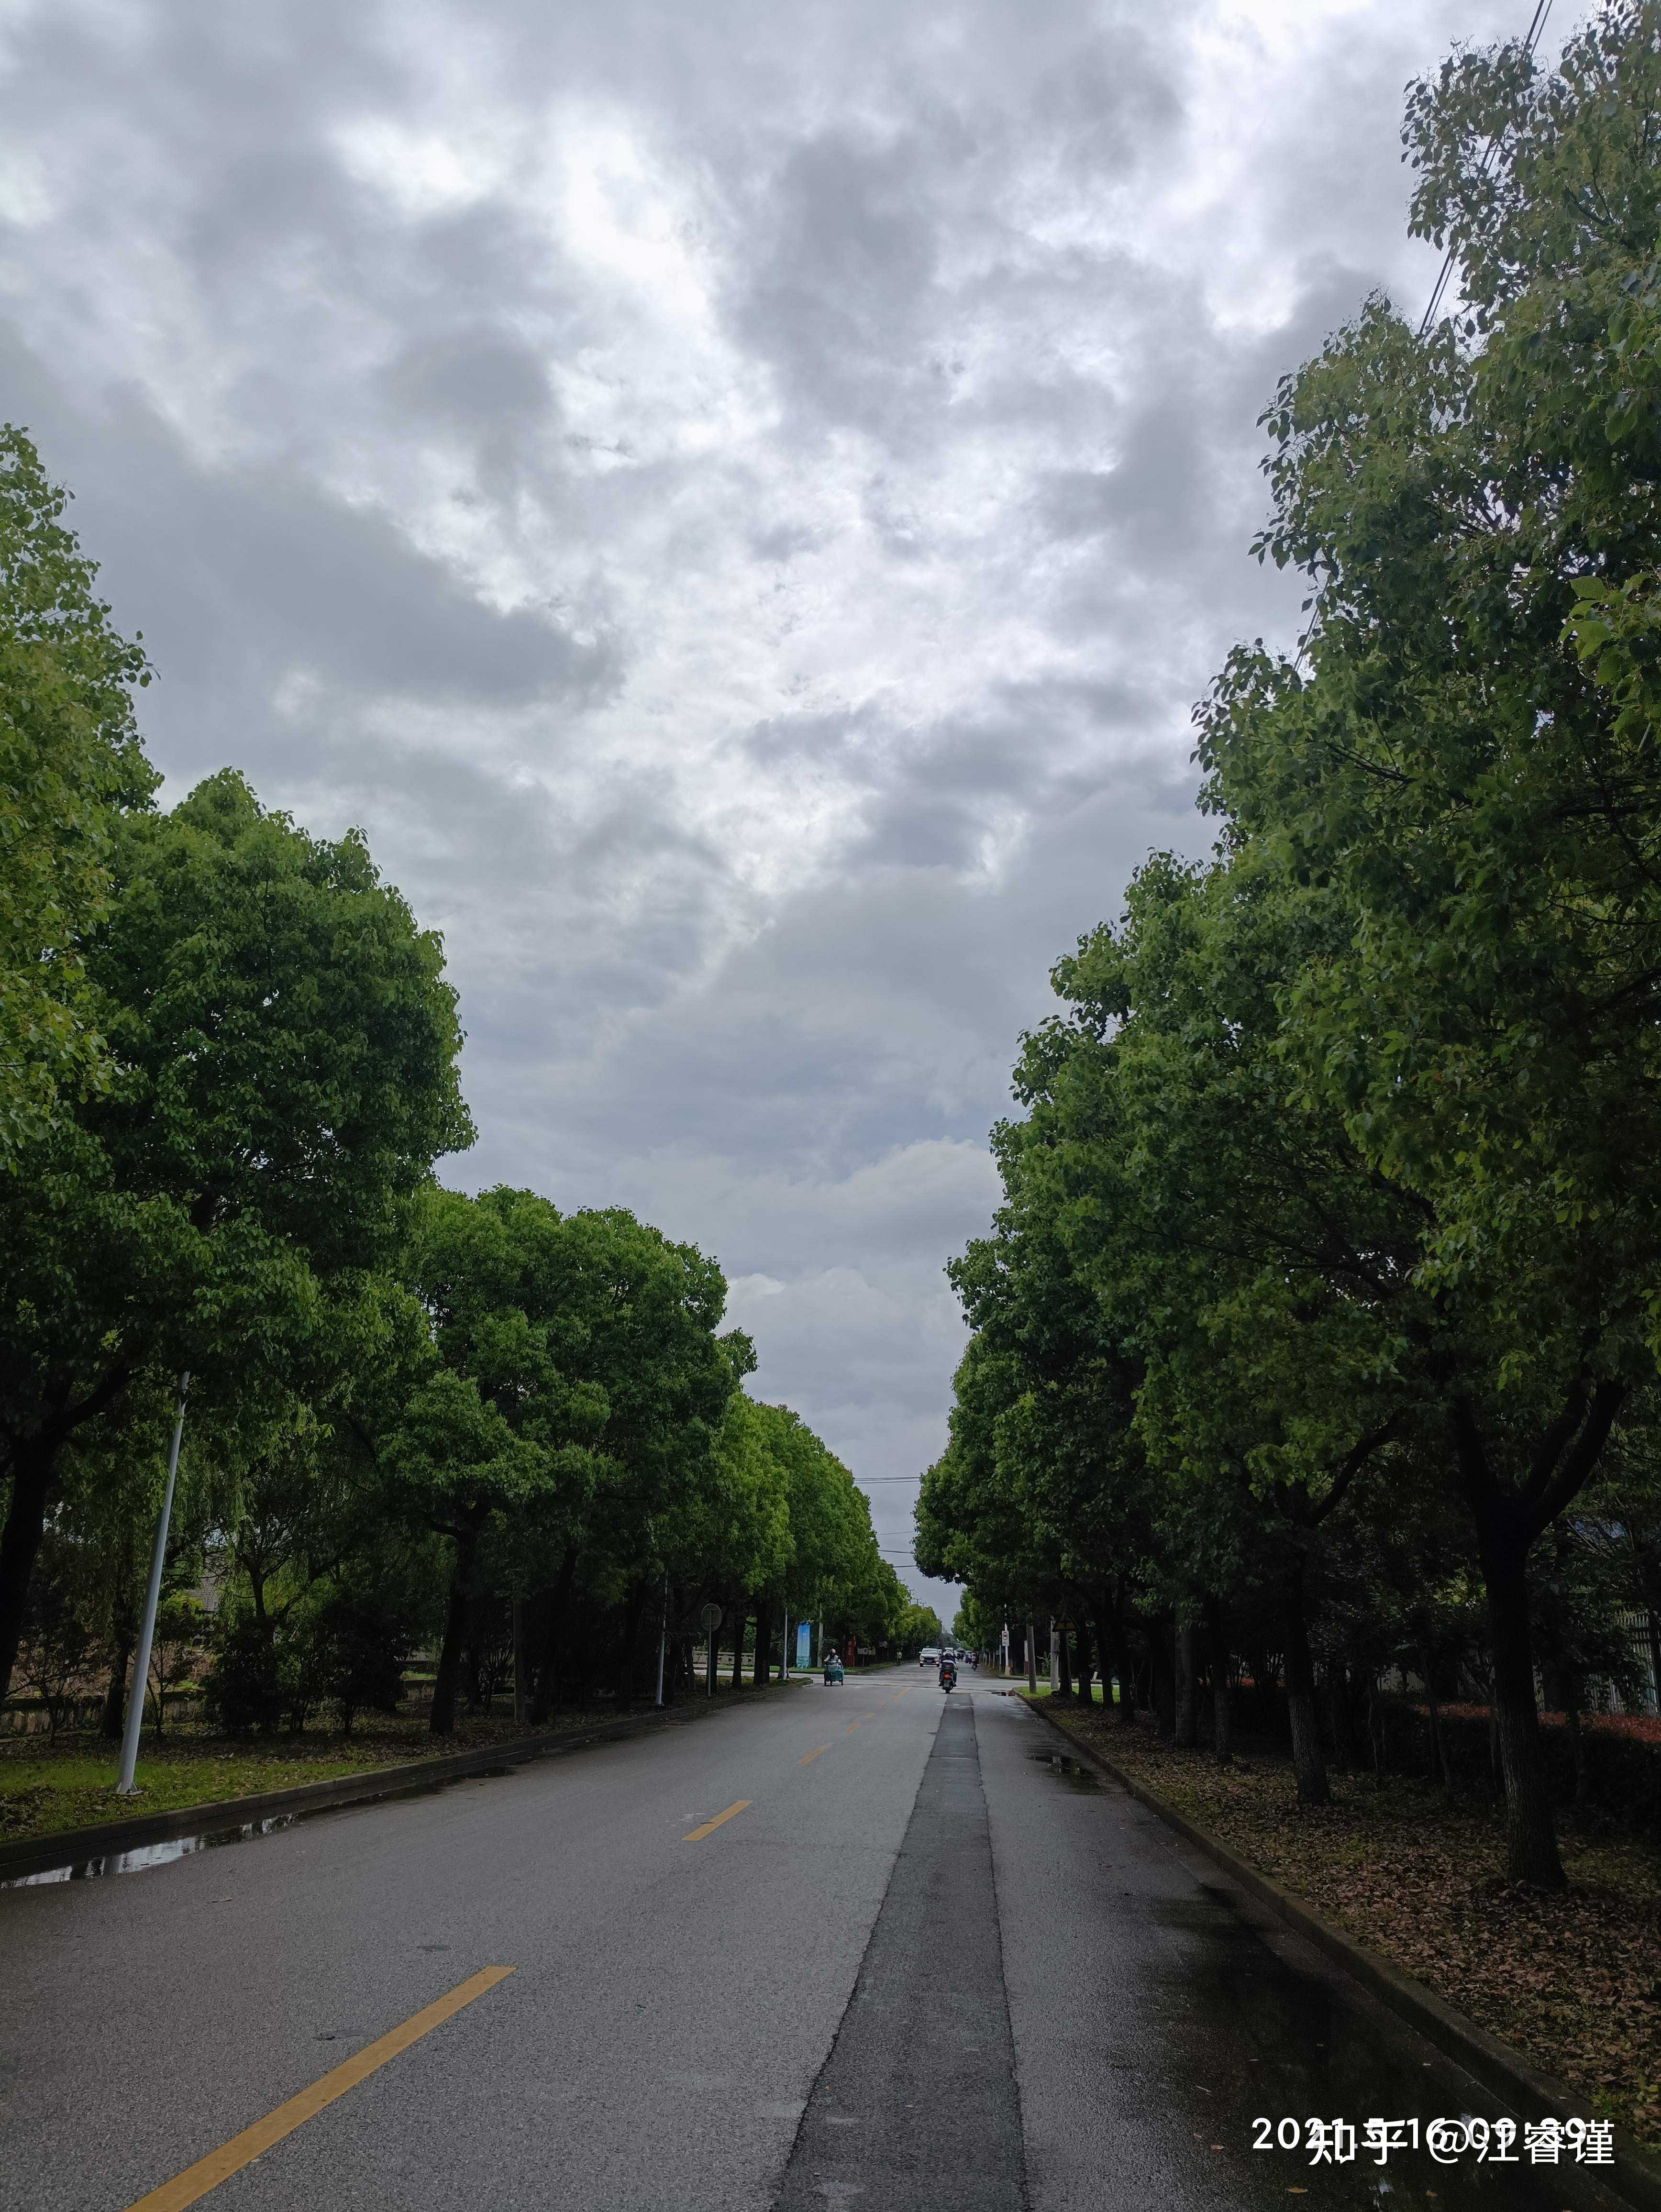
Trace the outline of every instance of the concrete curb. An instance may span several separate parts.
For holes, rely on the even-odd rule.
[[[1044,1711],[1042,1703],[1021,1698],[1026,1709],[1045,1722],[1075,1756],[1121,1788],[1215,1863],[1233,1881],[1330,1959],[1437,2048],[1500,2097],[1518,2117],[1585,2117],[1571,2087],[1535,2068],[1521,2052],[1484,2031],[1432,1990],[1363,1944],[1199,1827]],[[1661,2160],[1617,2127],[1615,2132],[1615,2166],[1579,2171],[1644,2212],[1661,2212]]]
[[[373,1769],[244,1797],[206,1802],[0,1844],[0,1882],[182,1838],[254,1826],[268,1820],[367,1803],[485,1771],[526,1763],[692,1721],[755,1701],[756,1692],[726,1693],[715,1705],[698,1700],[608,1723],[579,1732],[566,1731],[483,1746],[464,1752]]]

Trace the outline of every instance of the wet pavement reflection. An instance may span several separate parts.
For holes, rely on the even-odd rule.
[[[505,1764],[476,1770],[467,1774],[388,1790],[375,1799],[343,1807],[323,1806],[306,1808],[237,1826],[227,1826],[84,1858],[0,1881],[0,1891],[92,1880],[149,1870],[174,1863],[204,1850],[245,1842],[285,1831],[299,1822],[325,1818],[332,1814],[424,1796],[515,1773],[516,1767]]]
[[[170,1863],[202,1851],[287,1830],[301,1815],[287,1814],[237,1826],[161,1841],[122,1851],[95,1856],[0,1881],[0,1889],[14,1889],[95,1879],[147,1870]]]
[[[1046,1750],[1029,1753],[1030,1757],[1073,1788],[1083,1791],[1098,1791],[1102,1787],[1099,1779],[1091,1769],[1080,1762],[1058,1753]]]
[[[1229,1893],[1204,1884],[1185,1902],[1163,1899],[1152,1910],[1177,1940],[1165,1953],[1171,1967],[1163,1989],[1149,1992],[1160,2032],[1148,2045],[1162,2055],[1170,2108],[1186,2114],[1193,2137],[1218,2161],[1220,2201],[1256,2207],[1301,2196],[1312,2206],[1424,2208],[1424,2212],[1463,2212],[1465,2208],[1508,2208],[1510,2212],[1562,2212],[1562,2208],[1617,2202],[1566,2146],[1559,2167],[1530,2165],[1519,2122],[1507,2163],[1495,2163],[1492,2124],[1507,2115],[1500,2102],[1438,2057],[1370,2000],[1318,1971],[1301,1972],[1244,1918]],[[1343,2164],[1311,2160],[1310,2119],[1354,2125],[1354,2157]],[[1427,2127],[1438,2119],[1466,2123],[1451,2139],[1463,2153],[1442,2163],[1425,2148]],[[1418,2122],[1418,2129],[1402,2128],[1384,2162],[1365,2140],[1366,2121]]]

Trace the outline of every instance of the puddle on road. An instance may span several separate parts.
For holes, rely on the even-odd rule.
[[[1049,1769],[1056,1778],[1065,1781],[1074,1789],[1084,1791],[1097,1791],[1101,1787],[1099,1779],[1093,1771],[1074,1759],[1058,1753],[1041,1751],[1027,1754],[1031,1759]]]
[[[1432,2119],[1499,2118],[1505,2107],[1450,2066],[1424,2063],[1422,2044],[1320,1975],[1303,1972],[1267,1947],[1222,1890],[1203,1884],[1199,1893],[1156,1905],[1155,1915],[1173,1937],[1169,1973],[1148,1990],[1148,2008],[1159,2023],[1147,2055],[1165,2077],[1163,2093],[1174,2124],[1185,2129],[1231,2205],[1283,2207],[1294,2191],[1311,2207],[1389,2207],[1421,2212],[1559,2212],[1570,2203],[1585,2203],[1594,2171],[1582,2166],[1573,2179],[1548,2166],[1531,2168],[1518,2130],[1512,2164],[1479,2163],[1472,2152],[1441,2165],[1424,2148],[1392,2153],[1382,2167],[1361,2138],[1368,2118],[1419,2122],[1420,2141]],[[1308,2148],[1254,2150],[1261,2120],[1295,2119],[1302,2131],[1311,2114],[1354,2123],[1357,2145],[1353,2163],[1311,2165]]]
[[[301,1815],[290,1813],[256,1822],[135,1847],[125,1851],[105,1854],[0,1881],[0,1889],[13,1889],[95,1879],[149,1869],[204,1850],[279,1832],[291,1826]]]
[[[283,1832],[302,1821],[423,1796],[435,1796],[463,1785],[509,1776],[520,1771],[516,1765],[504,1764],[450,1778],[401,1787],[347,1805],[307,1808],[246,1824],[215,1829],[72,1862],[0,1881],[0,1891],[93,1880],[149,1870],[204,1851]]]

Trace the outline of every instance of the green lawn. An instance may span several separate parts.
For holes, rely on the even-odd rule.
[[[0,1842],[42,1836],[153,1812],[214,1803],[535,1735],[578,1731],[618,1717],[614,1705],[559,1713],[539,1727],[521,1726],[505,1717],[463,1717],[453,1736],[435,1738],[420,1712],[365,1720],[350,1739],[321,1725],[246,1741],[212,1735],[198,1723],[172,1723],[161,1747],[148,1731],[136,1771],[140,1796],[123,1799],[115,1795],[119,1746],[91,1734],[64,1734],[50,1750],[39,1736],[0,1737]],[[680,1691],[677,1703],[704,1705],[701,1684],[696,1692]],[[731,1695],[728,1680],[717,1684],[716,1703]],[[637,1705],[636,1717],[651,1709]]]
[[[216,1737],[188,1724],[168,1735],[159,1749],[148,1735],[137,1766],[137,1798],[115,1796],[119,1747],[92,1735],[65,1736],[50,1751],[36,1738],[0,1739],[0,1842],[45,1835],[146,1813],[214,1803],[523,1736],[592,1725],[599,1715],[569,1712],[534,1731],[502,1720],[474,1719],[465,1722],[452,1738],[434,1738],[420,1718],[382,1720],[362,1726],[350,1739],[321,1728],[245,1742]]]

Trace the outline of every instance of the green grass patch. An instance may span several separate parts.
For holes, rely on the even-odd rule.
[[[217,1736],[187,1724],[168,1733],[160,1746],[148,1735],[136,1768],[140,1796],[126,1799],[115,1795],[119,1747],[97,1736],[66,1735],[49,1749],[36,1738],[0,1739],[0,1842],[42,1836],[149,1813],[212,1804],[497,1742],[590,1726],[602,1715],[564,1712],[534,1730],[505,1720],[471,1717],[450,1737],[434,1737],[421,1717],[403,1717],[361,1727],[350,1738],[321,1728],[245,1741]]]

